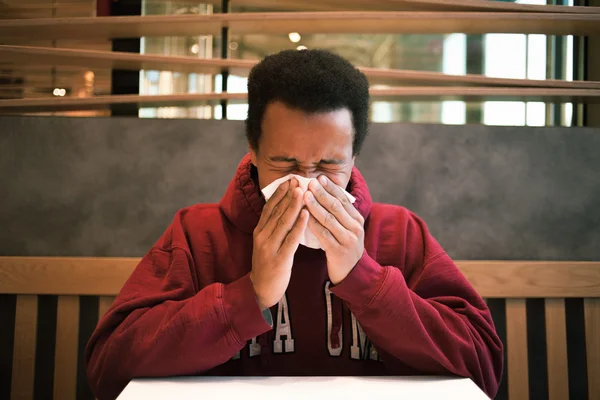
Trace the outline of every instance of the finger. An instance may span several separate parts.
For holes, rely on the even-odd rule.
[[[318,178],[320,183],[326,191],[339,200],[344,208],[352,218],[362,224],[364,223],[364,219],[362,216],[354,206],[348,197],[343,189],[334,183],[328,178],[324,174]]]
[[[309,212],[306,210],[302,210],[292,229],[289,232],[285,238],[279,250],[280,254],[285,257],[290,256],[297,251],[298,247],[306,229],[309,219]]]
[[[269,219],[273,210],[285,197],[288,192],[289,186],[290,184],[288,180],[280,185],[273,195],[266,203],[261,214],[259,221],[256,227],[256,232],[261,232]]]
[[[264,239],[268,240],[277,226],[277,224],[282,215],[286,212],[291,202],[292,196],[294,192],[290,185],[285,196],[272,210],[267,220],[263,229],[260,234]]]
[[[315,197],[311,191],[307,191],[304,195],[304,201],[312,217],[318,221],[320,225],[328,230],[336,239],[340,243],[344,243],[349,232],[337,219],[335,215],[324,208],[315,198]],[[351,218],[346,213],[346,217],[351,220]]]
[[[277,216],[281,214],[287,207],[286,199],[289,199],[294,188],[298,186],[298,183],[296,179],[292,179],[281,184],[265,206],[262,213],[257,226],[257,230],[259,233],[264,229],[268,222],[274,215]]]
[[[307,227],[314,233],[323,247],[323,249],[327,251],[336,249],[341,246],[329,229],[325,227],[312,215],[310,215]]]
[[[278,250],[288,234],[292,229],[303,207],[302,192],[301,188],[295,188],[292,193],[292,198],[285,212],[275,221],[269,221],[265,230],[265,232],[270,231],[272,225],[272,233],[269,239]]]
[[[326,191],[319,181],[314,180],[309,183],[309,190],[311,191],[318,202],[326,211],[334,216],[345,229],[356,233],[360,228],[360,223],[349,214],[343,205],[343,201],[350,202],[347,198],[341,200]],[[324,225],[329,229],[333,229],[333,225],[327,225],[323,219],[319,218],[319,215],[312,214]],[[335,184],[331,184],[327,186],[332,186]],[[324,217],[326,214],[320,216]]]

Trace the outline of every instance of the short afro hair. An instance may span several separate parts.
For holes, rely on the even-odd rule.
[[[246,137],[252,149],[257,150],[261,134],[261,126],[267,105],[277,100],[288,106],[310,114],[334,111],[345,108],[351,112],[354,130],[353,147],[353,156],[359,153],[369,128],[369,86],[366,76],[344,58],[325,50],[287,50],[268,56],[251,70],[248,81],[248,116],[246,122]]]

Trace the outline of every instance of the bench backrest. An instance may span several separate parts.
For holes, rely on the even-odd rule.
[[[508,393],[509,400],[529,399],[529,371],[526,298],[544,298],[548,387],[549,399],[569,399],[569,378],[567,356],[567,332],[565,299],[574,298],[583,299],[587,379],[589,400],[597,399],[600,394],[600,262],[519,262],[497,261],[458,261],[457,265],[482,296],[486,299],[505,299],[506,331],[505,335]],[[38,345],[38,321],[39,295],[57,295],[53,382],[54,399],[78,399],[77,379],[81,377],[81,350],[89,335],[80,335],[81,297],[97,299],[97,316],[104,315],[127,278],[138,263],[138,258],[63,258],[41,257],[0,257],[0,300],[15,295],[14,308],[14,332],[5,332],[6,337],[12,333],[13,346],[10,385],[11,399],[33,399],[36,368],[36,349]]]

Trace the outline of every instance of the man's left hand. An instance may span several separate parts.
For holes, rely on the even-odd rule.
[[[363,255],[364,245],[364,218],[354,207],[341,188],[324,176],[320,176],[318,181],[312,180],[304,196],[304,200],[310,213],[308,228],[317,236],[326,253],[329,278],[334,285],[339,284],[352,270]]]

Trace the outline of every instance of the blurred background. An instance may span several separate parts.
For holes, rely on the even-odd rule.
[[[222,36],[161,37],[104,41],[59,40],[20,43],[13,39],[2,43],[63,48],[128,51],[144,54],[175,55],[202,58],[227,58],[247,60],[257,60],[284,49],[322,48],[334,51],[362,67],[432,71],[458,75],[473,74],[503,78],[584,80],[586,58],[582,37],[532,34],[501,34],[467,35],[458,33],[443,35],[419,34],[305,34],[301,32],[290,32],[286,35],[236,34]],[[165,94],[221,92],[226,87],[228,92],[241,93],[246,91],[246,77],[227,74],[225,83],[221,74],[212,75],[166,71],[115,71],[74,67],[16,66],[0,61],[0,99],[75,96],[79,97],[113,94]],[[494,102],[467,103],[459,101],[395,102],[375,101],[372,106],[373,122],[401,122],[453,124],[480,123],[487,125],[530,126],[570,126],[583,125],[585,116],[582,108],[572,104],[547,104],[540,102]],[[126,0],[107,1],[101,0],[8,0],[0,11],[3,18],[79,17],[101,15],[168,15],[221,13],[226,2],[216,1],[205,3],[196,1]],[[237,120],[246,119],[247,104],[229,104],[224,111],[222,106],[173,107],[132,109],[120,107],[113,115],[139,113],[139,117],[182,118],[224,118]],[[243,0],[226,5],[228,12],[307,11],[320,10],[314,3],[294,2],[253,1],[250,8]],[[52,115],[111,115],[107,110],[52,113]],[[574,0],[555,0],[548,3],[572,6]],[[524,4],[546,4],[545,0],[517,0]]]

